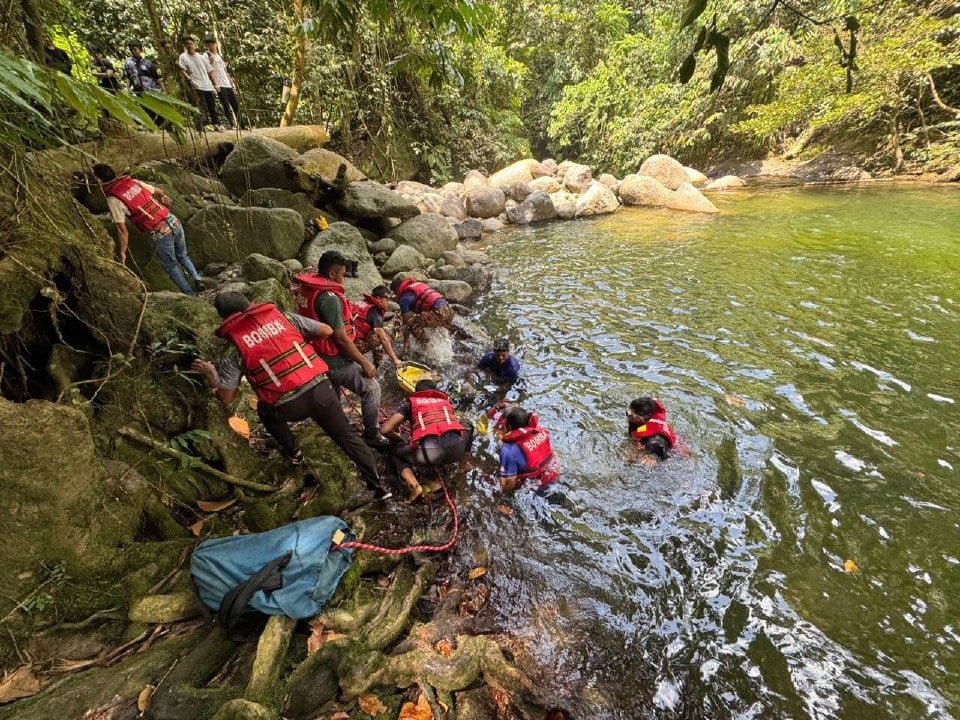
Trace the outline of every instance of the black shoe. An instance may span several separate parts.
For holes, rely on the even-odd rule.
[[[363,439],[366,444],[372,448],[381,449],[387,448],[393,444],[393,441],[379,433],[375,435],[364,435]]]
[[[202,292],[207,289],[202,278],[197,278],[192,280],[193,288],[198,292]]]

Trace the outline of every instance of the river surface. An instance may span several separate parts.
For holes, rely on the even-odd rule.
[[[468,564],[475,547],[488,546],[492,606],[501,624],[522,637],[555,676],[560,698],[580,718],[960,718],[960,284],[960,188],[867,186],[837,189],[781,188],[714,196],[723,214],[713,217],[628,208],[612,216],[507,232],[486,246],[499,271],[488,300],[473,318],[493,335],[509,334],[523,365],[522,405],[539,411],[563,467],[559,491],[547,499],[522,490],[509,500],[510,516],[495,509],[503,500],[485,478],[498,447],[493,437],[480,438],[485,467],[468,472],[468,492],[460,492],[465,533],[458,560]],[[625,433],[625,409],[631,399],[647,392],[661,398],[687,450],[656,466],[644,465]]]

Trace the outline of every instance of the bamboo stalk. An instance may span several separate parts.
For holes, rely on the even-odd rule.
[[[196,457],[175,449],[171,448],[128,427],[121,427],[118,432],[122,436],[152,448],[172,459],[191,461],[199,469],[228,484],[252,490],[271,493],[275,491],[275,487],[238,478],[214,468],[203,462]]]

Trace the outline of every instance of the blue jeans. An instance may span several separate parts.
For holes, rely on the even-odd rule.
[[[181,266],[196,282],[201,279],[187,252],[184,230],[181,222],[171,214],[168,218],[168,230],[161,234],[154,233],[152,240],[156,254],[164,270],[181,291],[189,295],[195,295],[194,291],[181,270]]]

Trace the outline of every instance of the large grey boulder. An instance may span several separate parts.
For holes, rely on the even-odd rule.
[[[520,205],[507,211],[507,217],[510,222],[516,224],[526,224],[551,220],[557,217],[557,211],[549,195],[542,191],[537,191],[530,194]]]
[[[481,221],[474,218],[469,218],[454,226],[459,240],[479,240],[484,230],[483,223],[488,221]]]
[[[599,182],[604,185],[615,191],[620,181],[613,175],[609,173],[602,173],[598,179]]]
[[[409,245],[425,256],[431,258],[438,258],[445,250],[452,250],[456,248],[458,237],[456,232],[451,226],[446,217],[437,213],[426,213],[407,220],[389,232],[387,236],[393,239],[399,244]]]
[[[676,192],[671,193],[666,204],[666,207],[677,210],[706,213],[718,213],[719,211],[713,203],[689,183],[683,183]]]
[[[335,178],[341,165],[346,165],[345,178],[347,182],[357,182],[366,179],[366,176],[347,159],[334,152],[324,148],[315,148],[304,153],[294,160],[291,164],[300,189],[310,192],[318,188],[321,180],[331,181]]]
[[[300,156],[297,152],[284,144],[272,139],[257,135],[248,135],[240,140],[227,157],[221,170],[222,181],[234,195],[241,196],[247,189],[270,187],[298,191],[299,187],[293,167],[293,162]]]
[[[704,191],[719,191],[742,188],[746,186],[746,182],[737,176],[733,175],[725,175],[709,183],[701,189]]]
[[[470,170],[466,175],[463,182],[461,191],[465,194],[473,189],[490,187],[490,184],[486,176],[481,172],[477,170]]]
[[[585,191],[589,188],[592,181],[592,172],[588,166],[576,163],[567,163],[566,165],[562,164],[562,175],[563,187],[570,192],[575,193],[581,193]]]
[[[275,278],[269,278],[255,282],[250,283],[244,295],[254,304],[267,303],[273,304],[282,311],[292,311],[294,307],[294,300],[288,288],[286,280],[282,283]]]
[[[258,253],[280,260],[296,257],[304,238],[303,218],[296,211],[284,208],[268,208],[229,206],[218,205],[208,207],[196,213],[184,224],[189,253],[195,265],[202,267],[211,262],[234,262],[253,253]]]
[[[492,217],[481,220],[481,226],[484,233],[493,233],[501,231],[505,226],[503,221],[496,217]]]
[[[547,158],[540,161],[540,163],[547,171],[551,175],[557,176],[558,172],[558,164],[556,160],[552,158]]]
[[[506,195],[512,200],[518,203],[522,203],[533,191],[527,182],[515,182],[509,186]]]
[[[557,179],[551,176],[545,176],[536,178],[526,185],[534,192],[539,190],[551,194],[561,190],[561,184]]]
[[[505,168],[491,175],[489,179],[489,185],[492,187],[508,187],[513,184],[519,182],[530,182],[533,178],[531,169],[539,164],[535,159],[525,159],[516,162]]]
[[[248,282],[254,282],[271,278],[275,279],[282,283],[286,283],[288,279],[288,271],[284,264],[278,260],[273,259],[258,253],[253,253],[245,258],[241,265],[243,276]]]
[[[379,183],[372,181],[350,183],[343,195],[336,201],[335,206],[338,211],[355,218],[364,219],[375,219],[388,217],[406,219],[417,215],[421,212],[413,203]]]
[[[408,180],[398,181],[394,188],[395,192],[405,196],[424,194],[441,194],[440,191],[426,184]]]
[[[576,203],[572,202],[564,202],[556,207],[557,213],[557,218],[560,220],[571,220],[576,217],[577,209]]]
[[[391,238],[382,238],[373,242],[367,241],[368,250],[374,255],[381,253],[387,253],[388,255],[394,251],[397,246],[396,241]]]
[[[665,206],[669,199],[671,191],[667,189],[664,185],[652,177],[635,174],[625,176],[618,189],[620,198],[625,205],[648,206]]]
[[[449,251],[445,251],[438,259],[438,264],[442,264],[451,265],[455,267],[462,267],[467,264],[458,250],[453,250]]]
[[[311,220],[320,217],[324,217],[328,223],[336,222],[337,218],[333,215],[314,206],[308,195],[302,192],[295,193],[288,190],[273,188],[261,188],[248,190],[241,198],[238,204],[242,206],[267,207],[278,207],[296,210],[304,220]]]
[[[216,179],[200,175],[172,163],[164,161],[151,161],[139,165],[131,171],[131,176],[138,179],[154,185],[158,183],[172,187],[177,193],[185,195],[216,195],[229,196],[230,192],[222,182]]]
[[[449,302],[458,303],[462,303],[468,300],[473,294],[473,289],[469,283],[463,281],[453,280],[428,280],[427,284],[434,289],[441,293]]]
[[[429,264],[429,260],[414,248],[408,245],[400,245],[393,252],[382,266],[383,275],[390,277],[399,273],[407,273],[424,268]]]
[[[576,217],[587,217],[612,213],[619,209],[620,203],[615,193],[609,187],[595,180],[590,186],[578,199],[576,205]]]
[[[440,210],[440,213],[447,217],[461,222],[467,218],[467,213],[465,205],[461,197],[456,191],[450,190],[444,194]]]
[[[505,211],[506,197],[503,191],[496,186],[491,188],[476,188],[466,193],[466,208],[469,216],[482,219],[495,217]]]
[[[305,268],[315,268],[321,255],[328,250],[338,250],[348,259],[358,261],[358,278],[347,278],[344,283],[345,292],[350,299],[358,299],[377,285],[383,284],[383,279],[375,264],[372,256],[368,250],[366,241],[356,228],[344,222],[335,222],[328,229],[319,233],[304,245],[300,254],[300,260]]]
[[[688,176],[684,166],[670,156],[663,154],[655,154],[643,162],[637,174],[652,177],[657,180],[664,186],[670,190],[676,190],[684,183],[688,183]]]
[[[484,252],[470,249],[465,246],[458,246],[457,252],[462,258],[464,262],[470,265],[479,264],[488,264],[491,262],[489,256]]]

